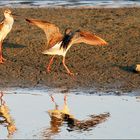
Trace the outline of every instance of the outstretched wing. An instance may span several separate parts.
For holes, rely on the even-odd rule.
[[[85,43],[91,45],[102,45],[100,46],[104,45],[107,45],[108,43],[106,41],[92,33],[87,31],[83,31],[77,30],[74,34],[71,40],[71,43],[74,44],[81,43]]]
[[[52,47],[57,43],[61,41],[63,37],[62,34],[61,34],[59,29],[56,25],[49,22],[40,20],[32,19],[26,19],[27,22],[28,20],[28,22],[33,24],[44,30],[45,34],[46,34],[48,47]]]

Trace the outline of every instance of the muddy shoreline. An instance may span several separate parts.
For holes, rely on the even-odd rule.
[[[4,42],[3,49],[3,54],[7,61],[3,64],[0,65],[0,87],[39,87],[43,86],[52,87],[64,87],[68,89],[75,88],[88,88],[86,89],[94,88],[104,90],[120,90],[125,91],[140,90],[140,74],[133,71],[133,66],[138,63],[140,63],[140,16],[140,8],[124,8],[110,9],[112,8],[104,9],[69,9],[61,8],[57,9],[51,8],[34,8],[23,9],[17,8],[11,10],[16,13],[22,16],[16,19],[12,30],[7,37]],[[48,74],[46,71],[46,66],[48,63],[51,56],[45,55],[41,53],[45,48],[46,44],[46,38],[44,32],[38,28],[27,23],[23,18],[30,18],[41,19],[49,21],[55,24],[60,27],[61,32],[64,32],[65,28],[70,27],[74,29],[82,29],[91,31],[106,40],[110,44],[107,46],[99,47],[82,44],[75,45],[71,48],[67,54],[66,58],[66,62],[71,71],[73,71],[75,74],[74,78],[68,76],[62,64],[62,57],[57,56],[52,67],[52,72]],[[0,17],[2,21],[3,15],[3,8],[0,11]]]

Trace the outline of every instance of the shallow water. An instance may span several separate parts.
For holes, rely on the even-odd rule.
[[[87,94],[86,96],[84,92],[77,93],[80,93],[75,95],[76,91],[72,92],[66,92],[62,94],[59,89],[55,90],[48,89],[43,90],[29,89],[30,90],[24,89],[3,89],[4,97],[3,95],[2,100],[7,109],[4,110],[10,113],[7,115],[11,120],[15,120],[11,123],[14,129],[16,127],[16,131],[8,135],[8,127],[4,123],[0,123],[0,130],[1,128],[0,138],[4,139],[7,138],[11,138],[15,139],[22,138],[26,139],[33,138],[48,138],[55,139],[59,138],[68,139],[75,139],[99,138],[110,139],[117,138],[121,139],[125,138],[126,139],[130,138],[133,139],[140,138],[140,132],[139,134],[140,126],[139,118],[140,114],[140,96],[135,96],[121,95],[121,96],[98,94],[93,95]],[[55,104],[59,105],[59,109],[63,109],[64,105],[66,105],[65,108],[69,109],[69,113],[76,119],[81,120],[88,119],[90,115],[94,114],[96,115],[108,112],[110,113],[110,116],[103,122],[85,131],[79,130],[68,131],[68,126],[66,122],[64,122],[60,125],[52,126],[50,117],[47,111],[55,109]],[[66,99],[64,103],[64,97],[66,94]]]
[[[32,7],[66,7],[71,8],[76,7],[74,8],[83,7],[102,7],[100,8],[105,7],[103,8],[112,7],[116,8],[119,7],[139,7],[140,5],[140,1],[138,0],[52,0],[54,1],[50,0],[41,0],[43,1],[35,0],[21,0],[17,1],[11,0],[8,0],[4,1],[0,1],[0,7],[6,6],[11,7],[17,8],[21,7],[19,8]]]

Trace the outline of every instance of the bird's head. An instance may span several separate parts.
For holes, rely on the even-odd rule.
[[[12,15],[12,14],[11,10],[7,9],[4,11],[4,16],[7,17],[11,17]]]
[[[19,16],[13,13],[12,12],[10,9],[6,9],[4,12],[5,19],[6,18],[8,18],[13,17],[11,18],[15,17]]]

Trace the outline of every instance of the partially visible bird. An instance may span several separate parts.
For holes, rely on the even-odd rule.
[[[45,33],[47,38],[48,49],[41,53],[51,55],[53,55],[53,56],[50,61],[48,66],[47,67],[47,71],[50,72],[50,69],[54,59],[55,55],[59,55],[63,56],[63,60],[62,61],[64,66],[67,71],[68,74],[73,75],[74,75],[68,68],[65,63],[65,57],[67,52],[73,44],[81,43],[85,43],[91,45],[107,45],[108,43],[106,41],[92,33],[91,32],[79,30],[74,31],[73,32],[71,28],[67,28],[65,31],[64,35],[62,35],[59,29],[56,25],[49,22],[40,20],[32,19],[26,19],[28,22],[33,24],[44,30]]]
[[[4,96],[3,92],[0,92],[0,103],[1,101],[0,106],[0,119],[1,117],[0,121],[0,125],[4,126],[4,129],[6,126],[8,133],[7,137],[9,138],[15,133],[17,129],[15,125],[15,123],[10,113],[10,110],[3,98],[3,94]]]
[[[4,18],[5,16],[4,20],[0,23],[0,64],[4,63],[4,61],[7,60],[3,58],[2,53],[2,44],[4,40],[7,35],[11,30],[14,22],[14,20],[11,10],[8,9],[4,11]]]

